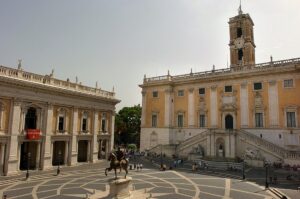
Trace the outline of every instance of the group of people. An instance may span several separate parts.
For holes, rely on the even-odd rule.
[[[129,157],[127,157],[127,155],[126,150],[121,150],[121,149],[119,146],[115,152],[113,152],[116,156],[117,157],[117,161],[126,160],[129,164]],[[143,166],[144,165],[139,163],[136,163],[129,165],[129,168],[130,170],[135,169],[133,170],[137,169],[137,171],[142,170]],[[134,159],[136,158],[133,155]]]

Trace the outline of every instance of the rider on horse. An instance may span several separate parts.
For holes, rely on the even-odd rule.
[[[120,160],[125,159],[124,152],[120,150],[120,147],[118,147],[118,149],[115,153],[118,161],[122,161]]]

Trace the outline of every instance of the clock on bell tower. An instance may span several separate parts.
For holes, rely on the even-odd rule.
[[[239,14],[236,16],[229,19],[230,39],[229,45],[230,49],[230,67],[233,68],[240,66],[246,65],[250,65],[255,64],[255,46],[253,34],[253,28],[254,24],[249,14],[243,14],[243,13],[240,5],[239,10]]]

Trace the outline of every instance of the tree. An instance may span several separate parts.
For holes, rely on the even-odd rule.
[[[140,142],[140,137],[141,113],[142,109],[140,105],[136,105],[132,107],[125,107],[120,110],[116,115],[115,124],[115,143],[119,145],[123,144],[127,145],[128,144],[136,144],[138,147]]]

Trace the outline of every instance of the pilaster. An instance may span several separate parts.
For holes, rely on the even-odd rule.
[[[18,171],[18,159],[17,154],[19,154],[18,151],[19,150],[18,147],[19,146],[18,141],[18,136],[20,132],[19,125],[20,125],[21,107],[21,103],[18,101],[14,101],[12,105],[11,112],[12,113],[10,119],[10,128],[9,132],[10,136],[9,149],[8,170],[8,174],[10,174]]]
[[[98,130],[97,132],[98,122],[99,124],[98,115],[99,115],[98,111],[95,110],[94,112],[93,123],[93,127],[92,131],[93,137],[91,143],[92,141],[92,146],[91,155],[92,153],[91,160],[92,162],[96,162],[98,159],[98,147],[97,136]]]
[[[71,158],[71,165],[76,165],[77,163],[77,157],[78,153],[77,140],[78,128],[77,130],[78,118],[78,109],[76,108],[73,109],[72,123],[71,134],[72,132],[71,145],[71,152],[70,150]]]
[[[112,112],[111,117],[111,126],[110,139],[110,143],[109,152],[113,150],[114,146],[114,133],[115,119],[115,112]]]
[[[188,126],[190,127],[194,127],[195,125],[195,110],[194,95],[194,88],[190,88],[188,94]]]
[[[42,167],[43,169],[50,168],[52,167],[52,163],[51,138],[53,131],[52,131],[53,113],[53,106],[52,104],[48,104],[46,115],[46,122],[45,141],[44,146],[45,144],[44,155],[44,159]]]
[[[241,85],[240,98],[240,104],[241,120],[241,128],[247,128],[248,126],[249,120],[248,115],[249,117],[248,96],[248,89],[247,82],[243,82]]]
[[[277,84],[276,80],[273,80],[269,81],[268,95],[269,107],[269,124],[271,128],[275,128],[278,127],[279,123],[279,112],[278,97],[278,93]]]
[[[217,117],[217,113],[218,109],[217,111],[218,106],[217,101],[217,85],[216,87],[215,85],[211,87],[210,98],[210,112],[211,110],[210,117],[210,127],[213,128],[217,128],[217,123],[218,119]]]

